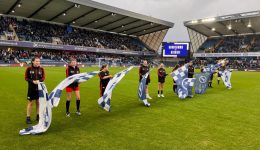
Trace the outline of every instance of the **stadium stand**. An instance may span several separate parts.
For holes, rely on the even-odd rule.
[[[216,38],[211,38],[206,40],[198,50],[199,52],[203,52],[204,51],[207,53],[231,53],[250,52],[259,52],[260,50],[260,35],[242,35],[240,36],[232,36]]]
[[[15,33],[20,41],[42,42],[47,43],[55,43],[55,39],[59,39],[57,44],[82,46],[91,47],[103,48],[114,49],[124,50],[143,51],[149,49],[139,39],[132,37],[109,33],[93,31],[79,28],[74,28],[70,26],[53,24],[34,21],[26,20],[27,19],[18,20],[17,18],[1,16],[0,21],[0,27],[1,25],[0,32],[2,33],[6,32],[9,28],[13,28]],[[8,38],[9,40],[13,40],[13,38]]]
[[[41,56],[43,64],[64,64],[71,56],[76,57],[80,63],[91,64],[96,64],[102,62],[112,64],[114,63],[118,65],[127,64],[139,64],[141,59],[153,57],[157,57],[157,52],[169,28],[174,27],[173,23],[129,11],[92,1],[70,0],[55,0],[53,1],[32,3],[28,1],[23,1],[22,4],[14,3],[11,1],[5,1],[4,5],[0,5],[0,45],[1,59],[0,63],[17,63],[23,61],[27,61],[33,56]]]
[[[260,70],[260,30],[259,26],[260,18],[260,11],[254,11],[248,12],[214,17],[210,18],[200,19],[189,21],[184,22],[184,24],[187,28],[191,42],[191,52],[195,59],[195,63],[197,66],[209,64],[218,60],[225,58],[229,60],[228,66],[233,69],[245,70],[250,69]]]
[[[259,26],[260,16],[260,11],[255,11],[249,12],[214,17],[210,18],[200,19],[189,21],[184,22],[184,24],[187,28],[190,37],[191,43],[191,49],[194,54],[197,53],[236,53],[254,52],[259,52],[260,39],[260,30]],[[259,55],[259,53],[254,54],[250,53],[250,55],[254,56]],[[222,57],[228,57],[226,55]]]
[[[235,57],[231,58],[228,58],[228,62],[227,67],[231,69],[244,70],[252,69],[256,69],[260,68],[260,60],[254,57],[245,57],[243,58],[239,57]],[[194,60],[194,64],[196,68],[200,68],[200,66],[206,66],[208,64],[216,63],[218,59],[219,58],[197,58],[195,59]]]

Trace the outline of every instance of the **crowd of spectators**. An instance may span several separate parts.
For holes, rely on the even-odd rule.
[[[260,68],[260,59],[259,59],[255,57],[249,57],[237,58],[233,57],[235,58],[228,58],[228,65],[227,63],[228,68],[235,69],[245,69]],[[194,66],[195,64],[196,68],[200,68],[200,66],[205,66],[209,64],[214,64],[219,60],[216,58],[196,58],[194,61]]]
[[[260,35],[241,35],[239,36],[231,36],[215,38],[210,38],[205,41],[199,49],[199,52],[214,53],[234,53],[253,52],[259,52],[260,50]]]
[[[66,45],[74,45],[81,46],[102,48],[123,50],[144,51],[148,50],[147,46],[142,42],[138,38],[129,36],[110,33],[106,32],[96,31],[73,27],[69,25],[51,24],[46,22],[34,21],[25,19],[2,16],[0,18],[0,35],[3,35],[5,31],[15,32],[17,34],[19,41],[25,41],[40,42],[61,44]]]
[[[9,49],[0,49],[0,62],[6,63],[10,63],[13,62],[17,55],[20,55],[16,52],[14,52]]]
[[[36,56],[46,61],[53,61],[62,63],[67,62],[68,62],[71,57],[72,57],[76,58],[79,63],[95,64],[104,63],[109,63],[110,65],[114,64],[121,65],[119,64],[139,65],[142,59],[148,59],[150,63],[153,63],[152,58],[138,57],[132,57],[121,55],[102,54],[98,53],[80,52],[63,51],[45,50],[15,50],[8,48],[10,49],[0,49],[0,62],[3,63],[15,63],[15,59],[22,62],[24,61],[28,61],[32,58]],[[235,58],[228,58],[228,67],[234,69],[245,69],[260,68],[260,60],[256,57],[241,57]],[[214,64],[219,60],[216,58],[197,58],[193,60],[195,68],[200,68],[200,66],[205,66],[209,64]],[[167,64],[166,64],[166,66],[172,66]]]
[[[97,53],[79,52],[64,51],[44,50],[21,50],[5,49],[1,49],[0,52],[0,62],[5,63],[11,63],[16,58],[19,62],[19,59],[22,63],[24,61],[28,61],[32,58],[36,56],[46,61],[46,60],[50,61],[61,62],[61,63],[68,62],[71,57],[76,58],[79,63],[89,63],[93,64],[104,63],[114,64],[112,63],[121,64],[125,64],[138,65],[141,61],[143,59],[147,59],[143,57],[132,57],[121,55],[101,54]]]

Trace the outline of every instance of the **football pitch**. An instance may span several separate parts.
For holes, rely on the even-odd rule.
[[[153,99],[148,101],[152,104],[150,108],[144,107],[137,97],[138,77],[138,69],[134,68],[126,75],[113,91],[111,106],[111,112],[107,112],[101,109],[97,103],[99,96],[99,78],[95,77],[86,82],[80,84],[81,91],[81,116],[76,116],[76,103],[74,94],[71,104],[71,118],[65,118],[65,109],[66,93],[63,91],[59,106],[52,109],[53,113],[52,123],[48,131],[40,135],[19,136],[18,131],[28,126],[25,124],[26,110],[26,105],[27,83],[24,79],[25,68],[0,68],[0,95],[1,99],[0,108],[0,149],[75,149],[117,149],[132,149],[136,150],[165,149],[214,149],[218,150],[227,149],[251,149],[253,150],[260,149],[260,73],[252,72],[233,72],[231,82],[233,87],[231,90],[227,90],[222,83],[218,86],[216,78],[214,76],[213,88],[207,90],[204,95],[194,95],[193,99],[179,100],[172,90],[173,79],[168,76],[165,84],[165,88],[164,92],[165,98],[157,98],[157,69],[153,69],[151,73],[151,83],[149,87],[149,92]],[[45,83],[50,93],[65,77],[65,67],[57,67],[55,68],[45,68],[46,76]],[[81,68],[81,72],[97,71],[99,68],[90,68]],[[110,73],[114,74],[124,69],[122,68],[110,68]],[[35,108],[32,117],[33,122],[32,126],[36,124],[35,117]],[[171,71],[170,67],[167,72]]]

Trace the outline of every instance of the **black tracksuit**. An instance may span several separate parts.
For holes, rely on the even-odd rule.
[[[45,73],[43,68],[41,67],[37,67],[31,66],[27,68],[25,74],[25,79],[28,83],[28,88],[27,99],[30,100],[37,100],[39,99],[38,86],[38,85],[33,83],[34,80],[40,80],[38,81],[43,82],[45,79]]]
[[[158,73],[158,82],[163,83],[165,82],[165,79],[167,75],[165,69],[163,68],[159,68],[158,71],[157,75]]]
[[[193,78],[194,72],[194,68],[191,64],[191,67],[189,64],[188,69],[188,78]]]
[[[104,96],[103,95],[108,84],[110,80],[110,78],[102,79],[106,76],[109,76],[109,74],[110,76],[109,71],[104,71],[106,72],[102,71],[99,73],[100,81],[100,96]]]
[[[140,83],[143,77],[143,75],[144,75],[148,72],[150,71],[150,67],[148,66],[141,65],[139,69],[139,81]],[[146,85],[148,85],[150,82],[150,76],[149,74],[146,81]]]
[[[72,67],[73,66],[68,66],[66,69],[66,77],[72,76],[73,75],[81,73],[80,72],[80,70],[78,66]],[[78,83],[76,82],[73,83],[68,86],[68,88],[72,88],[74,90],[78,87]]]

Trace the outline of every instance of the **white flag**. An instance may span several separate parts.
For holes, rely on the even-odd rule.
[[[103,96],[98,99],[98,103],[104,110],[109,111],[110,111],[110,103],[112,95],[112,92],[115,87],[120,81],[133,67],[132,66],[128,68],[114,75],[114,76],[109,82],[104,92]]]
[[[65,79],[52,91],[50,95],[48,95],[48,92],[46,87],[44,83],[42,83],[42,82],[38,84],[39,98],[39,123],[36,125],[31,127],[25,128],[27,129],[20,130],[19,134],[22,135],[37,134],[42,133],[47,131],[51,123],[52,117],[52,109],[54,106],[57,107],[59,103],[62,90],[72,83],[74,82],[78,82],[78,83],[86,81],[91,78],[98,73],[100,72],[98,71],[95,72],[87,73],[76,74]]]
[[[57,107],[59,103],[61,94],[63,89],[70,85],[70,84],[75,82],[79,83],[84,82],[95,76],[95,75],[99,73],[99,71],[93,71],[95,72],[86,73],[88,72],[84,73],[76,74],[68,77],[65,79],[50,93],[49,98],[52,105],[52,106]]]
[[[50,126],[52,118],[52,107],[49,102],[48,99],[48,92],[46,87],[44,83],[42,83],[42,82],[38,84],[39,98],[39,121],[37,125],[26,128],[27,129],[20,130],[19,134],[22,135],[37,134],[42,133],[46,131],[47,131]]]
[[[228,89],[231,89],[232,87],[231,83],[231,79],[232,71],[231,70],[227,70],[227,69],[223,71],[220,71],[221,77],[223,81],[223,82]]]

